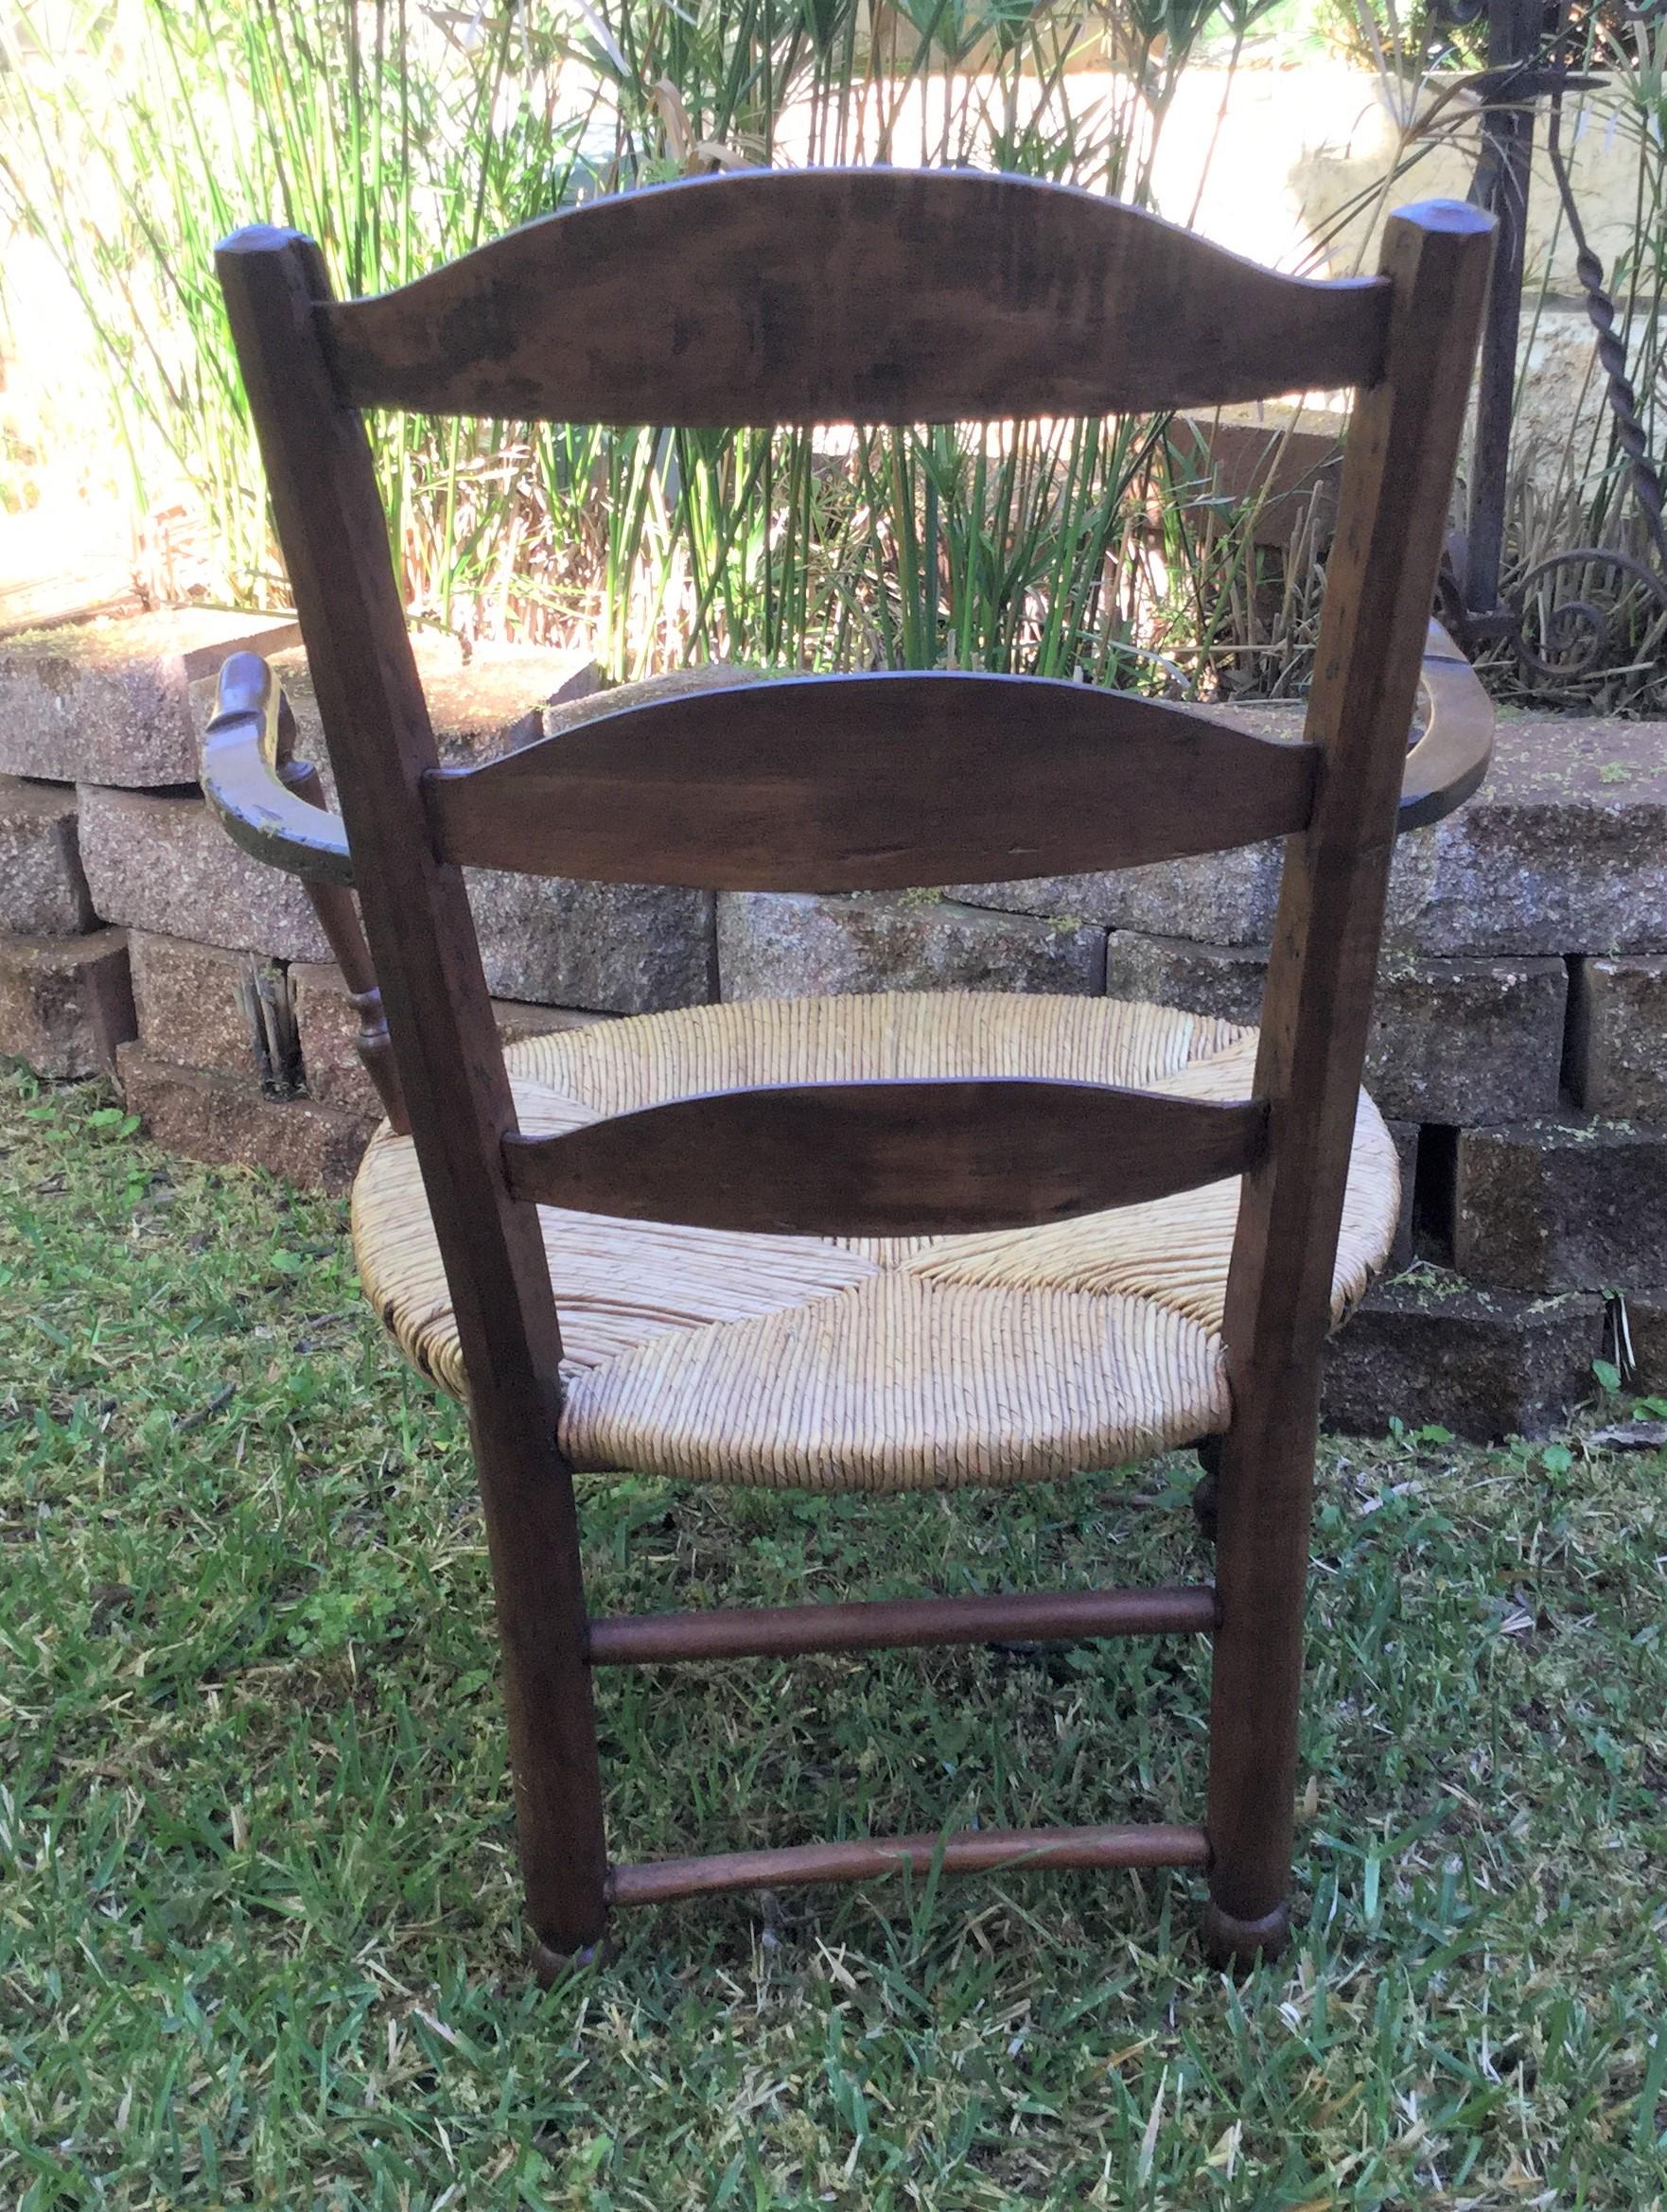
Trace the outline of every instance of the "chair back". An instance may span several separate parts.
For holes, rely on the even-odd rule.
[[[516,231],[383,298],[336,300],[315,244],[291,232],[240,231],[217,256],[310,664],[401,1083],[451,1287],[472,1400],[502,1414],[553,1404],[561,1338],[531,1201],[742,1229],[892,1234],[1013,1226],[1246,1175],[1227,1317],[1232,1358],[1306,1357],[1324,1330],[1408,730],[1480,318],[1492,226],[1471,208],[1435,202],[1391,218],[1377,274],[1326,283],[1271,272],[1141,211],[1072,189],[1000,175],[874,169],[737,174],[605,198]],[[1340,385],[1357,392],[1304,742],[1273,745],[1188,709],[1045,679],[936,672],[791,678],[658,699],[471,768],[441,767],[409,643],[361,410],[692,426],[948,421],[1199,407]],[[465,865],[635,883],[834,891],[1042,876],[1169,860],[1277,835],[1290,839],[1254,1097],[1237,1105],[1051,1080],[827,1083],[713,1094],[552,1137],[518,1133],[465,888]]]

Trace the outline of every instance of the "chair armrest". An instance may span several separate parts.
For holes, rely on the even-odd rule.
[[[293,759],[294,719],[279,682],[262,658],[242,651],[230,656],[220,671],[216,712],[205,732],[202,781],[205,798],[237,845],[263,863],[325,883],[347,886],[353,881],[348,843],[341,820],[325,809],[314,768]]]
[[[258,860],[305,877],[307,896],[341,970],[360,1024],[356,1048],[395,1132],[408,1134],[409,1123],[375,973],[351,889],[352,869],[343,825],[327,808],[316,768],[292,759],[296,726],[281,686],[265,660],[251,653],[232,654],[220,672],[216,712],[205,733],[202,781],[205,797],[235,843]]]
[[[1457,808],[1483,784],[1491,759],[1495,721],[1494,707],[1471,666],[1437,622],[1430,621],[1419,685],[1428,712],[1425,730],[1407,754],[1396,834],[1438,821]]]

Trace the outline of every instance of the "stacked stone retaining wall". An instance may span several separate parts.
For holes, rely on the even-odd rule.
[[[1392,1415],[1483,1436],[1541,1429],[1590,1387],[1593,1360],[1624,1348],[1642,1385],[1667,1389],[1667,726],[1536,717],[1503,721],[1489,783],[1459,815],[1402,840],[1396,856],[1366,1080],[1395,1133],[1404,1167],[1403,1220],[1391,1273],[1332,1347],[1325,1405],[1336,1425],[1378,1431]],[[342,1190],[374,1124],[375,1101],[353,1051],[354,1016],[300,886],[239,854],[209,815],[195,783],[200,736],[219,662],[245,644],[275,657],[297,705],[305,753],[323,762],[303,662],[287,622],[196,611],[117,620],[0,642],[0,1050],[57,1078],[113,1071],[154,1134],[182,1152]],[[845,898],[600,886],[476,871],[472,884],[485,969],[507,1035],[705,1001],[886,988],[1007,989],[1140,996],[1239,1021],[1256,1019],[1278,886],[1278,849],[1261,846],[1194,861],[1096,876]],[[419,644],[443,753],[478,758],[563,726],[586,708],[550,703],[574,680],[571,658],[533,649],[488,650],[466,662],[451,644]],[[1251,727],[1294,735],[1296,710],[1253,710]]]

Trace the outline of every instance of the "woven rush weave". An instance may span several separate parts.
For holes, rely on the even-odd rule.
[[[564,1338],[562,1444],[576,1466],[764,1485],[888,1490],[1003,1484],[1119,1464],[1226,1430],[1230,1413],[1220,1327],[1239,1186],[1234,1178],[1155,1201],[1035,1227],[967,1236],[879,1239],[756,1236],[538,1208]],[[695,1093],[749,1085],[915,1078],[1031,1077],[1123,1084],[1188,1097],[1234,1100],[1251,1093],[1255,1030],[1150,1005],[1062,995],[894,992],[699,1007],[530,1038],[506,1054],[521,1128],[548,1133]],[[468,1394],[446,1279],[412,1143],[382,1127],[371,1143],[353,1190],[353,1241],[365,1291],[412,1364],[460,1399]],[[1393,1241],[1400,1194],[1396,1151],[1375,1105],[1361,1094],[1333,1285],[1334,1323],[1360,1298]]]

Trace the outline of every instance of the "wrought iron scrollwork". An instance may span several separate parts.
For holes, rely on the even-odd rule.
[[[1557,553],[1535,564],[1516,585],[1513,644],[1524,674],[1572,705],[1582,696],[1580,685],[1594,678],[1620,674],[1637,651],[1638,635],[1660,637],[1667,628],[1667,586],[1644,562],[1615,549],[1585,547]]]
[[[1590,248],[1560,141],[1564,95],[1604,83],[1602,77],[1580,73],[1569,44],[1569,0],[1508,0],[1489,8],[1488,69],[1468,81],[1482,97],[1483,144],[1471,197],[1500,216],[1502,233],[1483,352],[1483,389],[1467,532],[1453,541],[1442,596],[1445,620],[1470,645],[1508,638],[1526,678],[1569,704],[1606,676],[1630,674],[1640,649],[1659,656],[1667,646],[1667,501],[1628,370],[1625,343],[1602,260]],[[1512,395],[1522,284],[1522,241],[1534,102],[1548,100],[1546,149],[1575,253],[1575,267],[1625,475],[1658,567],[1616,547],[1580,546],[1540,559],[1505,592],[1499,588]],[[1436,0],[1441,19],[1458,26],[1476,20],[1484,0]],[[1667,0],[1624,0],[1618,12],[1631,24],[1667,15]]]
[[[1595,351],[1606,380],[1606,395],[1637,502],[1644,518],[1658,558],[1667,571],[1667,525],[1663,516],[1663,482],[1651,460],[1634,387],[1628,377],[1624,341],[1616,327],[1616,305],[1606,287],[1603,263],[1590,245],[1579,212],[1561,143],[1561,97],[1553,100],[1548,121],[1547,150],[1576,254],[1575,273],[1585,295],[1587,316],[1595,332]],[[1667,0],[1650,0],[1653,7],[1667,4]]]

